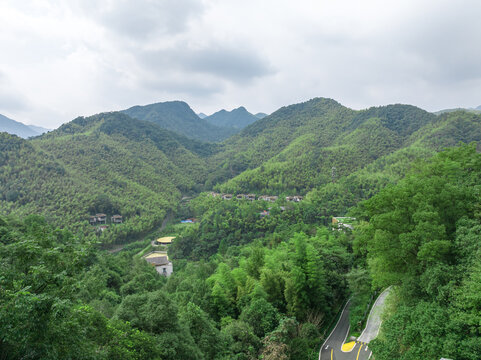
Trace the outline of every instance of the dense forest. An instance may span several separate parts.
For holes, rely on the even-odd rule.
[[[353,335],[366,320],[365,310],[374,295],[388,286],[393,286],[379,337],[370,344],[376,359],[416,359],[431,358],[476,359],[481,351],[480,260],[479,236],[481,157],[472,141],[481,141],[481,115],[461,111],[435,115],[409,105],[396,105],[353,111],[330,99],[314,99],[305,103],[288,106],[250,125],[222,143],[201,142],[166,129],[152,121],[135,120],[125,112],[111,112],[76,119],[47,134],[28,140],[0,133],[0,359],[52,359],[317,359],[321,342],[327,337],[348,297],[352,299],[351,316]],[[167,251],[175,272],[168,278],[159,275],[141,256],[155,249],[151,240],[168,235],[176,238]],[[275,202],[221,199],[210,191],[280,195]],[[108,223],[106,230],[89,224],[89,216],[99,213],[123,215],[123,224]],[[349,215],[358,219],[353,230],[331,228],[332,215]],[[301,202],[286,201],[290,195],[305,195]],[[196,219],[192,223],[180,224],[186,218]],[[147,112],[141,116],[167,116]]]
[[[373,287],[395,286],[395,292],[384,320],[380,336],[370,345],[377,359],[413,359],[446,357],[456,359],[478,359],[481,352],[481,303],[480,280],[481,250],[479,238],[480,214],[481,155],[475,151],[477,147],[473,144],[441,152],[430,161],[417,164],[398,185],[387,187],[374,197],[360,204],[356,210],[359,217],[368,221],[356,231],[354,242],[354,254],[365,254],[365,262],[361,267],[369,269]]]
[[[103,242],[124,242],[148,231],[161,223],[167,212],[175,208],[183,194],[191,194],[201,190],[206,177],[205,157],[211,153],[213,145],[198,142],[170,132],[150,123],[134,120],[120,113],[107,113],[85,118],[78,118],[54,131],[30,141],[26,141],[5,133],[1,134],[0,152],[0,208],[5,212],[19,215],[42,214],[59,226],[83,231],[85,235],[95,233],[95,228],[88,226],[89,215],[105,213],[109,216],[120,213],[124,218],[123,224],[110,227],[99,236]]]

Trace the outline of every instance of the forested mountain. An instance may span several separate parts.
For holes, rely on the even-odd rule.
[[[255,116],[259,119],[261,119],[267,116],[268,116],[268,114],[260,112],[253,115]]]
[[[235,130],[230,128],[223,128],[213,125],[196,115],[186,102],[179,101],[158,103],[142,106],[135,106],[122,111],[130,117],[155,123],[163,128],[186,136],[192,138],[205,141],[220,141],[235,133]]]
[[[285,107],[252,124],[220,144],[204,143],[165,129],[151,121],[134,120],[124,112],[111,112],[74,120],[49,133],[29,140],[0,132],[0,289],[0,357],[7,359],[25,358],[146,359],[211,359],[316,360],[321,342],[326,338],[346,300],[352,297],[351,320],[353,332],[362,326],[372,293],[392,284],[394,290],[379,338],[369,345],[377,359],[420,359],[447,357],[475,360],[480,352],[479,257],[481,158],[474,143],[446,150],[462,142],[481,141],[481,115],[462,111],[435,115],[410,105],[393,105],[353,111],[330,99],[321,98]],[[157,249],[151,241],[166,234],[177,237],[167,250],[175,272],[168,278],[161,277],[140,255]],[[303,201],[293,204],[282,196],[275,202],[222,199],[203,191],[214,186],[222,192],[306,195]],[[123,224],[108,224],[106,231],[88,224],[89,216],[99,213],[123,215]],[[353,231],[331,231],[331,215],[352,215],[359,220]],[[111,254],[100,249],[107,243],[123,243],[121,252]],[[169,212],[175,221],[159,226]],[[184,218],[196,218],[194,224],[179,224]]]
[[[4,137],[4,143],[16,143],[14,151],[9,151],[9,167],[2,167],[2,197],[1,208],[21,214],[39,211],[57,221],[61,219],[70,224],[86,220],[89,212],[102,207],[95,206],[97,197],[107,198],[113,208],[130,218],[151,220],[136,224],[136,233],[152,228],[165,214],[165,210],[155,215],[155,208],[168,209],[175,205],[181,193],[195,193],[203,189],[210,189],[217,183],[218,190],[235,193],[248,192],[278,194],[308,194],[309,201],[316,203],[324,216],[342,213],[361,200],[370,197],[388,184],[400,179],[414,160],[432,156],[435,152],[458,143],[481,140],[480,116],[471,113],[457,112],[437,116],[410,105],[393,105],[356,111],[344,107],[333,100],[321,98],[282,108],[266,118],[257,121],[221,144],[209,144],[196,141],[161,128],[153,123],[133,119],[123,113],[107,113],[85,118],[78,118],[45,135],[27,142]],[[37,176],[37,171],[45,171],[47,175]]]
[[[78,118],[41,137],[28,141],[3,133],[1,140],[0,182],[2,198],[0,202],[1,211],[24,215],[34,213],[42,214],[55,223],[70,228],[86,225],[90,215],[100,212],[110,215],[117,214],[124,216],[124,223],[102,234],[106,241],[124,239],[128,236],[141,233],[161,222],[168,210],[176,206],[182,194],[201,190],[207,174],[204,158],[211,153],[213,145],[201,143],[167,131],[154,124],[132,119],[123,113],[105,113],[86,118]]]
[[[248,112],[244,107],[239,107],[231,111],[227,111],[223,109],[209,116],[205,117],[205,120],[214,125],[221,127],[232,127],[237,129],[241,129],[245,127],[258,120],[260,118]]]
[[[403,147],[409,135],[425,124],[435,121],[436,116],[425,111],[408,105],[396,105],[359,111],[351,110],[330,99],[320,98],[282,108],[267,117],[256,122],[225,142],[224,151],[216,156],[216,161],[222,166],[216,175],[223,180],[242,173],[240,177],[232,182],[232,189],[242,183],[241,189],[261,191],[267,189],[278,192],[290,190],[306,191],[314,186],[332,181],[332,176],[341,177],[366,165],[376,159]],[[229,183],[222,188],[230,190]],[[331,174],[334,167],[336,174]]]
[[[219,190],[226,192],[287,193],[295,192],[304,194],[313,189],[325,199],[322,207],[327,207],[334,211],[344,211],[361,199],[371,196],[388,183],[397,181],[415,159],[432,156],[435,152],[458,143],[481,140],[481,116],[472,113],[456,112],[437,116],[410,105],[393,105],[358,111],[353,111],[330,99],[315,99],[308,102],[283,108],[246,128],[223,144],[224,150],[213,157],[220,165],[216,171],[211,173],[209,183],[220,182]],[[335,207],[331,201],[338,202]]]
[[[17,135],[23,138],[26,138],[39,135],[47,131],[47,129],[30,125],[26,125],[20,122],[11,119],[5,116],[0,114],[0,132],[6,132],[12,134]]]
[[[166,130],[153,123],[133,119],[122,113],[107,113],[85,118],[78,118],[54,131],[28,142],[4,136],[3,143],[16,143],[15,150],[8,150],[9,167],[2,167],[2,209],[22,214],[39,211],[57,221],[62,220],[69,224],[77,224],[96,208],[96,199],[102,195],[114,209],[136,219],[136,233],[152,228],[180,197],[180,193],[194,193],[204,189],[210,189],[217,183],[218,190],[235,193],[248,192],[278,194],[309,193],[309,201],[316,203],[324,216],[342,213],[361,200],[370,197],[388,184],[400,179],[413,161],[430,156],[447,146],[455,146],[458,142],[481,141],[480,116],[460,111],[437,116],[409,105],[393,105],[356,111],[344,107],[333,100],[321,98],[282,108],[266,118],[257,121],[221,144],[206,144]],[[155,208],[164,209],[154,216]],[[37,171],[44,171],[46,175],[38,176]]]

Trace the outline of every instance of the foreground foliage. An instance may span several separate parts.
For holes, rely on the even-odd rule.
[[[362,213],[370,219],[369,226],[355,239],[356,251],[367,254],[367,263],[375,286],[397,285],[397,289],[390,312],[384,322],[380,337],[370,344],[376,359],[411,359],[447,357],[457,359],[478,359],[481,352],[481,304],[480,300],[481,250],[480,235],[481,159],[474,144],[442,152],[429,162],[420,164],[403,180],[396,186],[389,187],[362,205]]]

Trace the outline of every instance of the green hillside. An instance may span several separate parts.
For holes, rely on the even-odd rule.
[[[480,299],[481,259],[479,206],[480,200],[481,156],[476,150],[476,146],[472,144],[443,151],[428,161],[419,162],[397,185],[385,188],[377,195],[360,205],[356,211],[357,217],[366,220],[356,232],[354,240],[354,253],[360,256],[356,273],[368,271],[374,288],[394,287],[378,338],[368,344],[376,358],[381,360],[402,359],[438,359],[442,357],[454,359],[478,359],[481,349],[480,334],[481,314]]]
[[[430,157],[437,151],[457,143],[481,140],[480,116],[472,113],[456,112],[436,116],[410,105],[393,105],[358,111],[351,110],[330,99],[320,98],[282,108],[271,115],[254,123],[221,144],[203,143],[161,128],[151,122],[135,120],[122,113],[107,113],[74,120],[47,134],[29,141],[3,135],[2,145],[6,147],[1,174],[2,211],[22,215],[38,212],[67,227],[85,227],[89,215],[107,208],[110,216],[117,211],[128,220],[121,226],[113,227],[102,237],[128,240],[128,234],[140,234],[155,227],[162,219],[168,209],[175,208],[182,194],[193,194],[216,187],[219,191],[236,193],[249,192],[275,194],[309,194],[307,199],[321,209],[316,216],[325,219],[330,215],[343,213],[361,200],[372,196],[389,183],[397,182],[416,159]]]
[[[343,106],[333,100],[319,98],[307,102],[286,107],[255,123],[225,142],[224,152],[218,155],[216,159],[222,165],[217,172],[213,174],[212,182],[223,181],[233,176],[238,176],[220,187],[223,191],[268,191],[279,193],[287,191],[306,192],[314,188],[336,180],[364,167],[378,158],[391,153],[407,145],[409,136],[423,126],[436,121],[436,116],[425,111],[408,105],[394,105],[360,111],[354,111]]]
[[[141,120],[152,122],[163,128],[194,139],[205,141],[220,141],[228,137],[236,132],[234,128],[219,127],[212,124],[201,118],[191,109],[187,103],[180,101],[172,101],[170,102],[157,103],[143,106],[135,106],[122,111],[131,117]]]
[[[108,215],[121,214],[125,219],[122,225],[113,226],[101,235],[107,241],[114,239],[121,241],[128,240],[129,236],[142,233],[160,223],[168,210],[175,207],[182,194],[201,190],[207,174],[204,157],[212,151],[212,145],[202,144],[165,130],[153,124],[132,119],[121,113],[105,113],[86,118],[78,118],[62,126],[57,130],[31,141],[27,141],[2,133],[2,162],[0,170],[2,200],[0,205],[3,212],[25,215],[38,212],[57,224],[67,227],[80,227],[92,231],[87,225],[88,217],[100,211]]]
[[[320,344],[326,339],[348,297],[352,299],[351,324],[354,332],[362,327],[366,307],[377,291],[392,284],[394,289],[379,337],[368,345],[377,359],[424,359],[448,356],[457,359],[477,359],[480,350],[479,254],[481,161],[475,144],[456,146],[461,142],[481,141],[481,116],[462,111],[437,116],[410,105],[390,105],[355,112],[332,100],[320,98],[282,108],[221,143],[204,143],[167,130],[152,122],[134,119],[119,111],[76,119],[47,134],[28,140],[0,132],[0,290],[0,349],[3,358],[167,359],[215,359],[318,360]],[[171,277],[162,277],[139,255],[157,249],[150,243],[158,236],[176,236],[167,253],[174,269]],[[289,202],[282,195],[273,203],[222,198],[209,193],[213,186],[221,192],[305,195],[301,202]],[[89,216],[98,213],[123,215],[123,224],[110,224],[105,231],[88,223]],[[331,215],[355,216],[354,230],[331,231]],[[99,244],[123,243],[116,253],[104,252]],[[179,224],[184,218],[196,218],[191,224]],[[173,220],[159,227],[168,213]]]
[[[350,110],[330,99],[315,99],[308,102],[283,108],[250,126],[224,143],[224,150],[213,156],[218,164],[218,169],[210,174],[209,183],[221,183],[216,187],[222,192],[247,192],[280,194],[295,193],[305,194],[314,189],[326,198],[335,197],[337,202],[346,201],[344,205],[336,208],[344,211],[361,199],[370,196],[388,183],[399,179],[413,160],[430,156],[446,147],[453,146],[460,142],[481,141],[481,117],[473,113],[457,112],[436,116],[421,109],[407,105],[393,105],[358,111]]]

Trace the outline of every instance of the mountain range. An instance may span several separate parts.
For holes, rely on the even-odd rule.
[[[135,106],[122,111],[124,113],[136,119],[152,122],[167,130],[173,131],[191,138],[206,141],[219,141],[224,139],[235,133],[234,129],[215,126],[200,117],[190,108],[188,104],[182,101],[172,101],[170,102],[157,103],[143,106]]]
[[[1,131],[17,135],[23,138],[34,137],[32,136],[37,136],[50,130],[38,126],[32,125],[26,125],[20,122],[11,119],[5,116],[0,114],[0,133]]]
[[[0,131],[0,249],[2,350],[7,358],[175,359],[318,359],[320,336],[326,337],[347,297],[352,297],[347,324],[357,331],[373,298],[373,289],[394,286],[380,336],[368,344],[377,359],[430,358],[477,359],[479,352],[479,252],[479,216],[481,165],[481,115],[471,111],[453,111],[437,115],[411,105],[396,104],[355,111],[327,98],[315,98],[302,103],[285,106],[221,141],[210,132],[221,128],[197,117],[184,102],[164,103],[77,118],[48,133],[27,139]],[[176,235],[168,251],[175,273],[166,279],[140,257],[158,249],[152,241],[163,235]],[[332,216],[356,217],[355,231],[331,231]],[[235,194],[278,195],[276,203],[243,200]],[[229,202],[211,191],[234,194]],[[289,195],[303,195],[301,202],[288,202]],[[180,220],[193,217],[195,224],[179,224]],[[107,224],[99,225],[96,220],[105,216]],[[454,148],[461,142],[474,144]],[[424,336],[429,342],[416,341]]]
[[[187,103],[180,101],[172,101],[168,102],[163,102],[142,106],[135,106],[122,111],[130,117],[155,123],[163,128],[186,136],[195,139],[204,141],[217,142],[221,141],[238,132],[243,128],[252,123],[265,116],[265,114],[261,113],[254,115],[248,112],[244,107],[240,107],[231,111],[221,110],[209,116],[202,113],[196,114]]]
[[[481,139],[481,115],[460,111],[436,115],[410,105],[391,105],[356,111],[343,106],[332,99],[316,98],[306,102],[283,107],[272,114],[254,122],[221,143],[210,143],[194,139],[194,129],[207,131],[220,128],[201,119],[184,102],[162,103],[76,119],[47,134],[28,141],[4,133],[0,141],[0,211],[22,215],[37,212],[47,215],[52,221],[82,226],[89,213],[102,210],[104,204],[127,216],[125,236],[141,233],[157,224],[169,209],[173,209],[183,195],[214,189],[234,193],[251,192],[277,195],[290,194],[308,195],[307,198],[334,213],[342,213],[362,199],[370,197],[386,185],[398,181],[414,161],[431,156],[445,147]],[[180,123],[184,132],[188,123],[190,137],[173,131]]]
[[[303,103],[283,107],[269,116],[247,127],[221,144],[222,148],[212,156],[212,161],[218,166],[210,172],[207,185],[217,184],[216,189],[223,192],[246,192],[280,194],[298,193],[303,194],[313,193],[320,206],[329,209],[334,214],[344,212],[359,201],[373,195],[386,185],[397,181],[406,172],[413,161],[429,157],[449,146],[454,146],[460,142],[481,141],[481,115],[460,111],[437,116],[414,106],[397,104],[356,111],[349,109],[330,99],[318,98]]]

